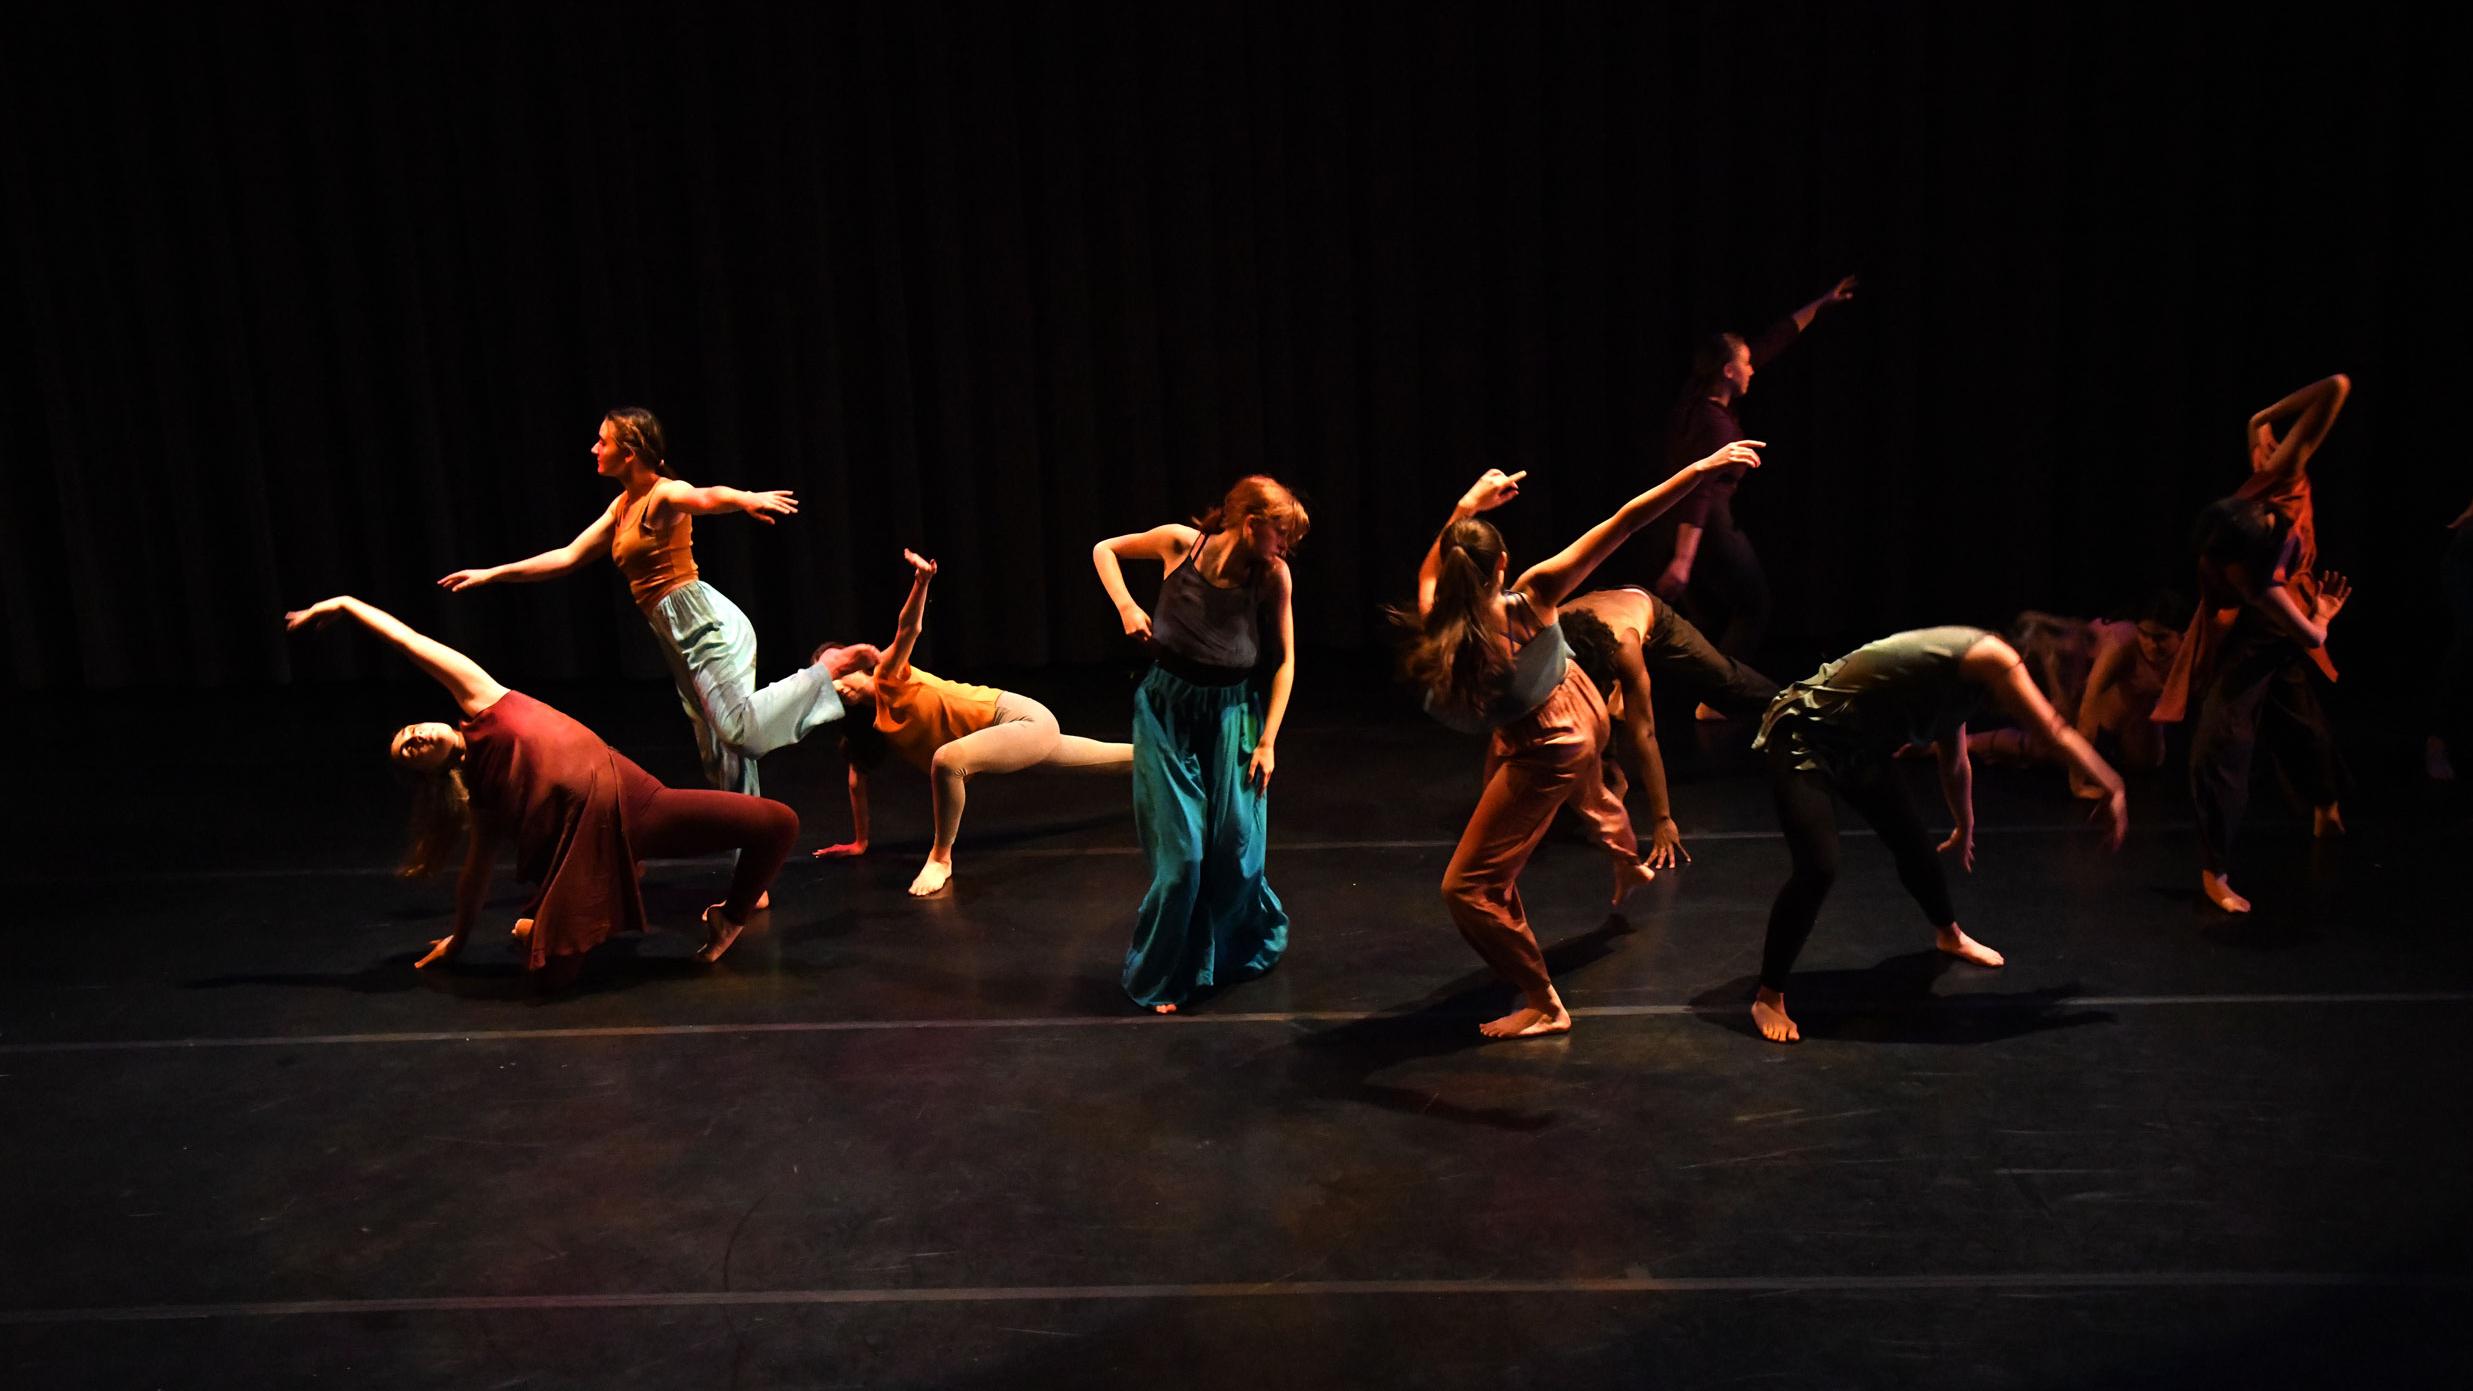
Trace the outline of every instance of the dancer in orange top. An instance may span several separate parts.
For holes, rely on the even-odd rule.
[[[1029,769],[1130,771],[1133,746],[1062,734],[1055,716],[1040,702],[1012,692],[947,680],[914,665],[911,658],[922,631],[930,586],[937,564],[905,549],[914,577],[890,646],[829,647],[818,653],[818,665],[849,668],[834,684],[842,702],[854,710],[873,706],[873,724],[844,726],[851,763],[849,783],[854,840],[815,851],[817,858],[864,854],[869,837],[868,773],[887,748],[932,777],[935,836],[930,853],[908,890],[914,896],[929,896],[947,889],[953,872],[953,853],[971,776]]]

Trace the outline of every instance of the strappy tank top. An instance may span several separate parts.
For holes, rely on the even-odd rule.
[[[996,705],[1003,692],[990,687],[946,680],[913,665],[898,679],[877,673],[874,726],[898,755],[923,771],[930,769],[935,752],[945,744],[998,723]]]
[[[1199,573],[1198,562],[1206,537],[1181,564],[1165,575],[1153,615],[1152,638],[1157,645],[1185,661],[1210,668],[1243,671],[1256,666],[1260,659],[1260,591],[1252,584],[1227,589],[1210,583]]]
[[[1561,683],[1571,660],[1569,648],[1558,622],[1538,627],[1517,647],[1510,670],[1493,698],[1480,710],[1472,710],[1428,696],[1424,707],[1438,722],[1464,733],[1483,733],[1518,720],[1543,706]],[[1516,591],[1505,596],[1506,617],[1516,626],[1533,626],[1536,620],[1526,594]]]
[[[644,498],[622,505],[611,543],[611,559],[629,583],[631,596],[639,609],[649,613],[664,595],[699,577],[692,551],[692,516],[676,511],[666,527],[645,526],[652,496],[648,490]]]

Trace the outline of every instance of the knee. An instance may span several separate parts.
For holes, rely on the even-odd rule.
[[[931,775],[939,781],[966,781],[971,772],[963,759],[953,753],[953,745],[948,744],[938,749],[931,758]]]
[[[795,810],[783,803],[766,799],[760,799],[764,812],[760,826],[766,838],[795,843],[802,824]]]
[[[1483,900],[1487,886],[1485,877],[1473,869],[1454,863],[1446,872],[1439,886],[1441,898],[1447,909],[1457,911],[1477,904]]]

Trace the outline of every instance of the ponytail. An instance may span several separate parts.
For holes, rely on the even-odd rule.
[[[1400,658],[1400,673],[1432,703],[1482,711],[1491,701],[1509,662],[1492,616],[1494,579],[1505,551],[1501,536],[1486,522],[1470,518],[1447,527],[1438,541],[1441,563],[1430,608],[1421,617],[1411,610],[1391,609],[1392,620],[1410,633]]]

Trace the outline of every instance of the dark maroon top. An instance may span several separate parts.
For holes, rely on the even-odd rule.
[[[585,952],[617,930],[643,930],[644,914],[623,816],[621,758],[583,724],[519,692],[509,691],[491,706],[463,721],[465,776],[475,817],[515,842],[519,875],[540,887],[533,911],[530,965],[538,970],[552,957]]]
[[[1728,444],[1748,437],[1731,404],[1722,404],[1689,386],[1670,417],[1667,458],[1669,473],[1702,458]],[[1683,523],[1706,529],[1713,514],[1724,524],[1731,525],[1731,498],[1748,466],[1731,465],[1708,476],[1660,520],[1667,531]],[[1747,342],[1754,368],[1762,368],[1792,346],[1801,333],[1790,315]]]

